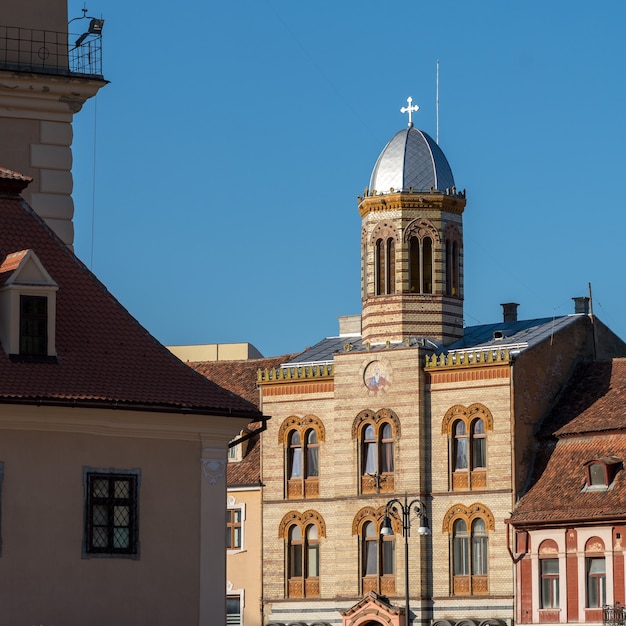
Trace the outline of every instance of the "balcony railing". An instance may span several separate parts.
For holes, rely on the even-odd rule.
[[[603,626],[625,626],[626,620],[626,607],[617,602],[614,606],[609,605],[603,606]]]
[[[102,79],[102,36],[90,34],[86,36],[76,34],[6,26],[0,26],[0,69],[67,76],[76,75]]]

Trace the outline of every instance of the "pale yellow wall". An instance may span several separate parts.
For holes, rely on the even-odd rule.
[[[227,592],[236,594],[243,589],[243,623],[247,626],[262,626],[262,543],[261,488],[247,489],[228,488],[228,495],[229,504],[238,505],[245,504],[245,514],[242,550],[227,550]]]
[[[253,359],[258,358],[262,358],[263,355],[251,344],[243,342],[238,343],[208,344],[167,346],[170,351],[181,360],[185,362],[220,361]]]

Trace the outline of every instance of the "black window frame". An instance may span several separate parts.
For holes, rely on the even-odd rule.
[[[139,509],[140,469],[127,470],[84,468],[83,474],[85,507],[84,514],[84,525],[83,558],[103,557],[139,559]],[[115,525],[115,507],[128,507],[128,525]],[[108,515],[107,526],[94,524],[95,507],[106,507]],[[94,531],[95,527],[106,528],[107,542],[106,546],[100,546],[94,545]],[[115,529],[123,528],[128,530],[128,546],[115,546]],[[104,480],[109,482],[108,496],[99,496],[94,494],[94,484],[96,480]],[[128,497],[115,496],[114,481],[128,481],[129,487]]]
[[[19,355],[40,357],[48,355],[48,296],[20,294],[19,350]],[[34,309],[32,305],[36,305]]]

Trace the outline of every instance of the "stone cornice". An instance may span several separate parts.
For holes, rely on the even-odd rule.
[[[372,212],[399,210],[418,210],[431,209],[459,214],[462,214],[466,204],[465,196],[461,194],[429,193],[396,193],[363,197],[359,197],[359,212],[362,218]]]
[[[30,116],[33,111],[39,113],[38,118],[44,113],[49,113],[49,119],[57,121],[71,120],[72,114],[79,112],[85,101],[95,95],[102,86],[106,85],[108,81],[72,75],[52,75],[0,70],[0,107],[5,117],[25,118]]]

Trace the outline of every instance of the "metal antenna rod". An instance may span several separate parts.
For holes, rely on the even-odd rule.
[[[436,143],[439,144],[439,59],[436,62]]]

